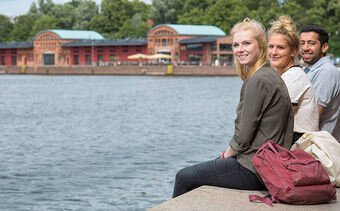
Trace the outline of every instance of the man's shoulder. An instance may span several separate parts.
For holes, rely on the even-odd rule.
[[[333,64],[326,64],[322,66],[318,75],[318,78],[321,78],[325,80],[326,79],[328,79],[333,81],[335,79],[340,79],[340,73],[337,69]]]
[[[315,70],[310,76],[311,81],[316,92],[320,92],[320,90],[318,91],[316,90],[321,89],[327,89],[325,88],[340,90],[340,71],[336,68],[334,64],[330,62],[325,62],[317,68]]]
[[[337,68],[334,64],[330,62],[326,62],[326,63],[321,64],[319,68],[325,69],[329,71],[337,71]]]
[[[313,74],[316,79],[320,79],[324,80],[328,78],[331,79],[335,79],[340,77],[340,72],[334,64],[329,61],[326,60],[326,62],[322,62],[319,66],[314,69]]]
[[[324,57],[320,59],[317,63],[319,63],[319,65],[314,69],[319,71],[322,70],[324,72],[336,72],[338,71],[334,64],[333,64],[329,58],[330,57]]]

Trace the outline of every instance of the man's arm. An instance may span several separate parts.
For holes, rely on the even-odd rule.
[[[298,108],[298,103],[292,103],[292,108],[294,115],[297,113],[299,106]]]
[[[318,105],[319,119],[320,120],[325,107],[324,107],[320,105]]]

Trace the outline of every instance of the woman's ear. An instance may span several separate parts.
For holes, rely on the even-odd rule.
[[[291,52],[291,54],[290,54],[293,59],[297,53],[297,49],[292,49]]]

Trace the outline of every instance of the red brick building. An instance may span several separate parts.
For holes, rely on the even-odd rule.
[[[185,61],[194,64],[202,63],[203,64],[208,64],[213,63],[217,65],[233,65],[233,56],[231,46],[231,37],[211,36],[205,36],[203,37],[198,37],[179,41],[180,47],[180,60],[181,62]],[[218,62],[215,61],[218,60]]]
[[[74,63],[70,63],[70,49],[64,48],[62,46],[63,44],[72,42],[78,40],[90,39],[95,40],[101,40],[105,39],[98,33],[93,31],[64,30],[46,30],[38,33],[34,38],[32,42],[22,43],[17,43],[13,42],[7,43],[0,43],[0,47],[1,65],[16,65],[20,66],[25,65],[31,66],[52,65],[71,65]]]
[[[123,39],[104,39],[99,33],[92,31],[64,30],[48,30],[40,32],[34,37],[33,41],[24,43],[20,42],[0,43],[0,65],[15,65],[19,66],[26,65],[31,66],[54,65],[60,66],[71,65],[101,65],[110,64],[114,62],[120,62],[139,61],[128,59],[128,56],[139,53],[148,55],[152,55],[160,53],[170,55],[172,62],[195,64],[206,64],[215,63],[216,59],[218,64],[232,64],[231,38],[226,36],[222,30],[214,26],[165,24],[156,26],[149,31],[147,38],[143,38],[133,39],[129,38]]]
[[[108,64],[114,62],[118,62],[137,61],[139,60],[129,60],[128,56],[139,53],[147,54],[147,42],[146,38],[139,38],[137,39],[128,38],[124,39],[118,39],[88,40],[84,40],[67,43],[62,45],[62,48],[69,51],[72,65],[90,65],[92,64],[97,65],[101,65]]]
[[[34,38],[33,41],[34,48],[33,52],[34,56],[34,65],[40,66],[43,65],[73,65],[74,63],[70,61],[72,58],[71,52],[69,48],[63,48],[64,44],[73,42],[79,40],[90,39],[95,41],[104,39],[99,33],[92,31],[67,30],[47,30],[38,33]]]
[[[25,64],[26,65],[32,65],[33,63],[33,42],[11,42],[9,43],[0,43],[0,65],[4,65],[8,66],[15,65],[13,66]]]
[[[224,58],[224,55],[232,55],[231,49],[221,53],[220,48],[223,52],[223,44],[231,46],[231,41],[222,30],[215,26],[195,25],[164,24],[156,26],[149,31],[148,36],[148,49],[149,55],[160,53],[168,54],[172,57],[171,61],[181,62],[198,63],[196,62],[205,63],[210,63],[220,58],[229,60],[229,57]]]

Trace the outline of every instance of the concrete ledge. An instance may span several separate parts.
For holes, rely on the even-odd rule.
[[[275,204],[271,207],[261,202],[249,202],[248,196],[251,194],[256,194],[262,196],[268,193],[264,191],[251,191],[239,190],[223,188],[208,186],[203,186],[180,196],[176,198],[163,203],[153,208],[149,209],[149,211],[227,211],[240,210],[244,211],[249,210],[274,210],[297,211],[305,210],[318,211],[322,210],[333,211],[340,211],[340,202],[336,201],[332,201],[328,203],[324,204],[314,205],[299,205]],[[337,198],[340,199],[340,188],[337,188]]]

